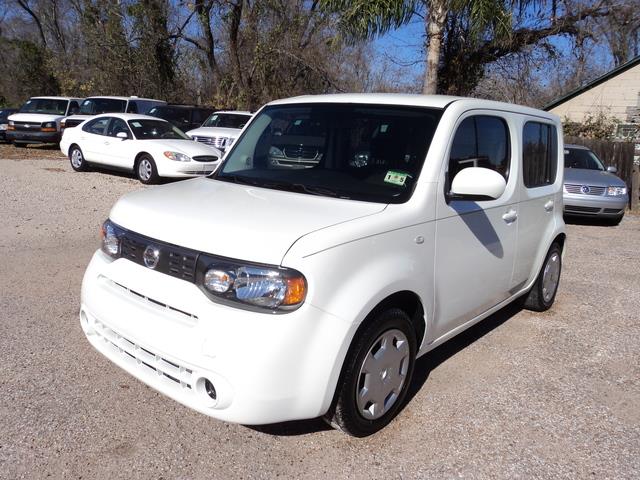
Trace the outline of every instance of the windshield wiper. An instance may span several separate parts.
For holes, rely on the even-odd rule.
[[[247,177],[236,175],[222,175],[214,178],[225,181],[230,181],[234,183],[253,186],[263,186],[260,182]]]

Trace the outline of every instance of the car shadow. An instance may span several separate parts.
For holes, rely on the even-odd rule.
[[[516,300],[510,304],[454,337],[438,347],[417,359],[412,379],[402,409],[408,404],[423,387],[432,371],[464,349],[483,337],[522,311],[521,303]],[[263,433],[276,436],[295,436],[331,430],[330,426],[320,418],[315,419],[284,422],[273,424],[256,426],[244,425],[248,428]]]

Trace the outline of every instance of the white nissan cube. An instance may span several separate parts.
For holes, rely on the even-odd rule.
[[[475,99],[440,96],[373,94],[347,94],[300,97],[270,102],[255,115],[214,175],[126,194],[116,203],[102,227],[102,245],[92,258],[83,280],[80,322],[89,341],[102,354],[140,380],[188,407],[225,421],[254,425],[320,417],[348,434],[364,437],[387,425],[402,408],[417,358],[514,300],[537,312],[551,308],[557,293],[565,244],[565,228],[562,215],[563,149],[561,125],[558,116],[530,108]]]

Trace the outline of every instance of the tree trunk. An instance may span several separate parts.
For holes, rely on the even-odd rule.
[[[427,52],[425,73],[422,94],[437,94],[438,72],[440,58],[440,54],[444,31],[444,26],[447,12],[445,1],[441,0],[428,1],[428,13],[425,18],[427,33]]]

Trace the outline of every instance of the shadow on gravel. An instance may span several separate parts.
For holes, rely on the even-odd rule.
[[[411,384],[407,393],[403,408],[408,404],[421,389],[431,373],[435,368],[510,319],[522,310],[517,300],[456,336],[435,349],[419,358],[416,363]],[[317,419],[294,421],[268,425],[256,426],[244,425],[248,428],[266,434],[278,436],[294,436],[314,433],[332,429],[321,418]]]

